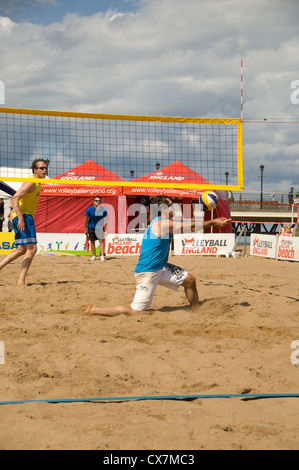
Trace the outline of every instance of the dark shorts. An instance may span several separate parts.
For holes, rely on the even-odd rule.
[[[17,227],[18,223],[18,217],[13,218],[13,226],[15,234],[15,244],[18,245],[37,244],[36,231],[33,217],[32,216],[28,214],[24,214],[23,216],[25,225],[25,232],[20,232]]]
[[[88,234],[90,241],[103,240],[104,240],[104,228],[102,227],[97,227],[96,229],[94,228],[88,228]]]

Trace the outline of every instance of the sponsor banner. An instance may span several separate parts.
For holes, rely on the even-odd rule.
[[[75,254],[82,255],[82,251],[85,254],[86,249],[85,244],[86,238],[84,234],[50,233],[37,233],[37,254],[41,254],[45,253],[50,254]],[[18,248],[17,247],[14,242],[15,238],[14,232],[0,232],[0,255],[5,255]]]
[[[277,255],[277,259],[282,260],[295,261],[299,261],[299,237],[281,236],[278,238]]]
[[[272,258],[276,259],[277,247],[277,235],[255,234],[251,234],[250,239],[250,255],[253,255],[263,257]]]
[[[219,255],[223,254],[228,255],[229,252],[232,252],[234,246],[235,240],[234,234],[209,234],[192,233],[188,234],[174,234],[174,255]]]
[[[0,255],[6,255],[17,248],[17,247],[14,242],[15,238],[15,236],[14,232],[0,232]]]
[[[141,246],[142,242],[143,234],[139,234],[108,234],[106,238],[106,256],[113,256],[134,255],[140,255]]]
[[[85,234],[67,233],[37,233],[37,238],[38,242],[37,247],[38,251],[37,254],[42,254],[46,253],[51,254],[81,254],[86,250],[85,244],[86,238]]]
[[[63,186],[59,184],[49,185],[51,184],[42,184],[41,194],[49,196],[84,196],[88,197],[96,195],[107,196],[117,196],[122,194],[122,189],[118,187],[104,187],[100,185],[96,186],[83,186],[65,185]]]
[[[171,197],[198,197],[202,194],[203,190],[197,189],[192,189],[168,188],[146,187],[137,187],[131,186],[133,187],[123,187],[123,195],[147,195],[151,196],[156,195],[163,195]]]

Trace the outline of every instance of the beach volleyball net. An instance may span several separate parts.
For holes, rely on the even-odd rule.
[[[49,162],[47,183],[62,183],[61,178],[65,184],[154,187],[243,190],[242,125],[242,119],[216,119],[96,114],[7,108],[0,108],[0,176],[2,181],[32,181],[31,162],[38,157]],[[76,173],[75,169],[84,164],[85,174]],[[90,164],[89,176],[86,168]]]

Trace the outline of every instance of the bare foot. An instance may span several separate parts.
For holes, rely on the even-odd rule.
[[[94,304],[89,304],[85,311],[83,312],[86,314],[93,314],[94,312],[95,307]]]
[[[129,307],[122,306],[122,305],[114,307],[105,307],[101,308],[96,306],[93,304],[89,304],[84,313],[86,314],[93,315],[100,315],[110,317],[114,317],[123,314],[129,316],[136,314],[137,312],[133,310]]]

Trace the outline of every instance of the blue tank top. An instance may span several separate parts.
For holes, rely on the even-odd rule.
[[[152,225],[158,220],[162,220],[161,217],[156,217],[147,229],[143,237],[140,256],[135,270],[136,273],[145,272],[154,272],[159,270],[163,268],[167,263],[169,255],[169,251],[172,238],[171,232],[162,238],[155,235],[152,231]]]

